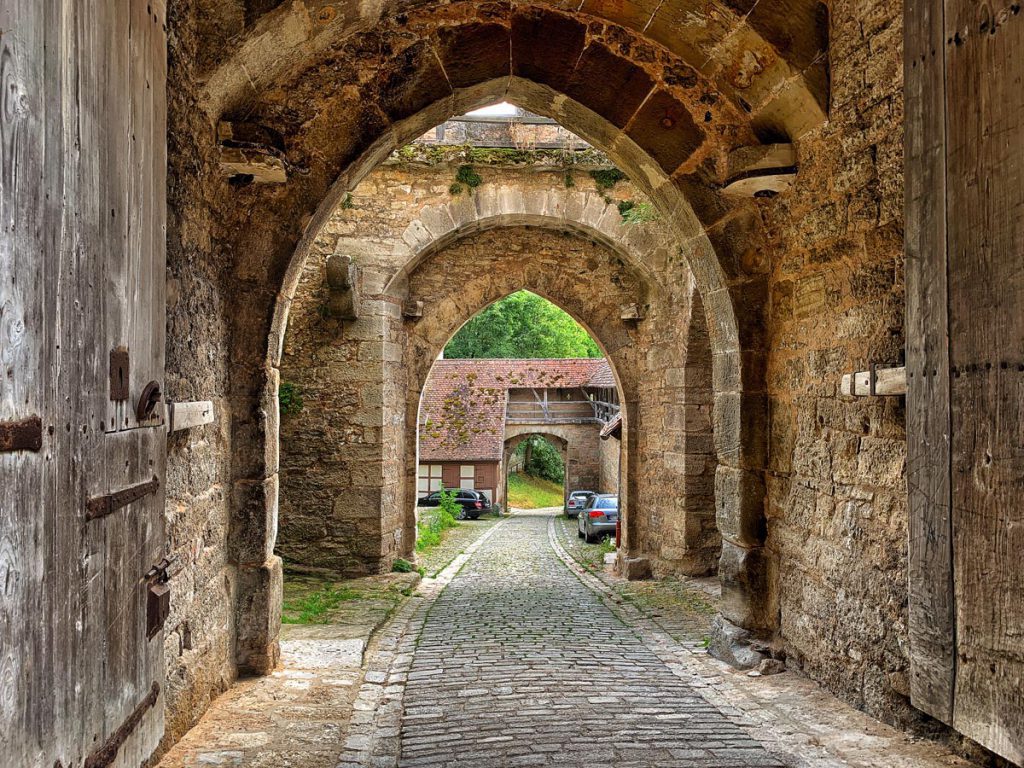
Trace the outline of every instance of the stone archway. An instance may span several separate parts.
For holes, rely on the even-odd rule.
[[[571,452],[572,446],[568,437],[556,434],[558,430],[548,427],[539,429],[534,426],[533,431],[523,431],[510,437],[507,432],[503,445],[502,477],[501,481],[504,487],[503,494],[506,511],[511,510],[511,505],[508,499],[508,477],[511,471],[510,461],[520,444],[527,439],[534,436],[539,436],[558,451],[563,464],[565,475],[563,482],[563,496],[567,493],[571,482],[569,472]]]
[[[716,365],[723,416],[717,439],[733,434],[765,432],[766,399],[749,385],[762,378],[746,370],[762,340],[766,282],[763,262],[745,258],[757,230],[756,217],[733,215],[734,205],[715,192],[726,171],[721,161],[729,148],[759,143],[746,112],[726,100],[702,98],[719,87],[690,68],[671,50],[657,48],[657,56],[648,57],[650,43],[620,27],[588,28],[579,20],[538,8],[509,9],[510,18],[480,20],[471,8],[465,22],[439,21],[426,6],[400,18],[405,28],[423,30],[423,46],[410,46],[408,37],[373,58],[380,75],[368,91],[337,76],[336,62],[320,66],[344,24],[328,24],[313,46],[293,45],[306,35],[298,26],[287,57],[298,54],[261,93],[251,91],[252,84],[218,69],[216,93],[208,89],[203,107],[218,119],[237,116],[277,126],[299,162],[285,189],[252,188],[234,197],[217,188],[214,218],[223,217],[217,246],[234,255],[223,286],[232,350],[229,393],[232,442],[247,449],[231,454],[232,526],[229,549],[246,594],[273,594],[280,579],[280,564],[272,556],[277,499],[276,405],[277,369],[289,295],[313,239],[348,191],[391,151],[446,117],[498,98],[509,98],[533,112],[550,116],[608,153],[648,195],[682,246],[670,259],[689,262],[712,320],[712,336],[726,352]],[[570,27],[584,57],[611,55],[607,68],[621,78],[639,77],[652,88],[641,105],[607,104],[592,90],[576,87],[554,60],[533,57],[546,44],[528,31],[548,22]],[[762,541],[727,541],[729,569],[723,569],[728,619],[753,630],[770,626],[776,617],[760,593],[768,591]],[[237,655],[243,667],[263,668],[244,660],[272,658],[272,608],[248,597],[239,605]],[[744,473],[763,473],[764,442],[729,438],[719,458]],[[773,98],[759,99],[757,110],[777,132],[799,135],[821,117],[794,122],[770,121],[780,105]],[[231,50],[243,56],[274,38],[258,25],[261,39],[239,39]],[[785,90],[790,98],[807,92],[803,81],[792,79]],[[427,55],[426,36],[438,34],[440,55]],[[467,68],[463,53],[478,49],[483,59]],[[388,18],[374,34],[392,35],[394,19]],[[294,105],[282,110],[277,96],[284,92]],[[275,320],[268,311],[280,295]],[[601,93],[616,91],[605,81]],[[440,79],[434,67],[445,62]]]
[[[600,425],[516,425],[508,424],[505,430],[505,448],[506,456],[511,455],[522,441],[531,436],[540,436],[560,449],[565,470],[563,489],[565,495],[574,490],[586,489],[600,492],[600,452],[599,441]]]

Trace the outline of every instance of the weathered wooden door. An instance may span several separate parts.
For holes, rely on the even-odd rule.
[[[159,405],[153,418],[137,418],[135,409],[147,381],[163,381],[165,320],[166,36],[164,1],[76,2],[69,0],[3,0],[0,11],[0,424],[20,423],[17,433],[0,427],[0,672],[0,763],[21,766],[137,766],[151,754],[163,733],[163,637],[148,632],[149,571],[161,558],[164,545],[163,490],[166,437]]]
[[[1024,18],[1017,3],[983,0],[909,0],[905,7],[905,83],[906,91],[908,466],[910,529],[910,626],[913,704],[996,752],[1024,763],[1024,349],[1024,56]]]

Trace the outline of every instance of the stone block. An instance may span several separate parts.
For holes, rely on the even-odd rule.
[[[244,480],[235,482],[232,491],[232,518],[228,547],[228,557],[232,562],[249,565],[265,562],[272,556],[277,530],[279,479],[276,474],[261,480]]]
[[[755,394],[721,393],[715,396],[713,420],[716,450],[721,463],[748,469],[759,469],[764,467],[767,457],[768,429],[767,419],[768,401],[765,395]]]
[[[765,659],[765,655],[751,647],[751,642],[755,639],[753,633],[733,624],[720,615],[714,618],[712,626],[710,642],[708,648],[708,653],[714,657],[736,668],[743,669],[751,669],[759,666]]]
[[[735,544],[745,547],[757,547],[763,544],[767,533],[764,507],[765,487],[761,475],[756,472],[720,465],[716,469],[714,491],[717,524],[723,538]]]
[[[241,673],[258,674],[268,674],[276,667],[280,657],[278,638],[281,624],[281,612],[283,585],[283,565],[280,557],[272,556],[266,562],[255,566],[240,566],[237,572],[236,632],[235,659]]]
[[[772,629],[778,622],[778,603],[775,586],[774,563],[771,554],[762,547],[744,548],[723,539],[721,558],[719,564],[719,574],[722,584],[721,609],[722,616],[730,622],[745,629],[753,631]]]
[[[652,566],[649,558],[645,557],[629,557],[620,552],[614,568],[618,574],[628,580],[644,580],[652,578],[653,574]]]

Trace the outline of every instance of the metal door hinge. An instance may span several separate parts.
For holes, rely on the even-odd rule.
[[[159,480],[154,476],[151,480],[104,496],[94,497],[87,502],[86,515],[86,520],[90,521],[107,516],[120,509],[148,495],[155,493],[159,487]]]
[[[0,423],[0,452],[7,452],[25,450],[36,452],[42,448],[42,424],[39,416],[32,416],[21,420]]]
[[[121,747],[139,724],[148,711],[156,705],[161,690],[158,682],[153,682],[148,694],[129,716],[104,742],[101,746],[88,756],[82,768],[106,768],[114,763]]]

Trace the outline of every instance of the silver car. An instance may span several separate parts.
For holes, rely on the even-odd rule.
[[[577,517],[581,509],[585,508],[589,497],[595,495],[593,491],[580,490],[570,492],[567,498],[564,510],[567,516],[572,519]]]
[[[618,519],[618,496],[614,494],[601,494],[591,497],[586,507],[580,511],[578,518],[578,536],[585,539],[589,543],[595,543],[604,535],[614,536]]]

